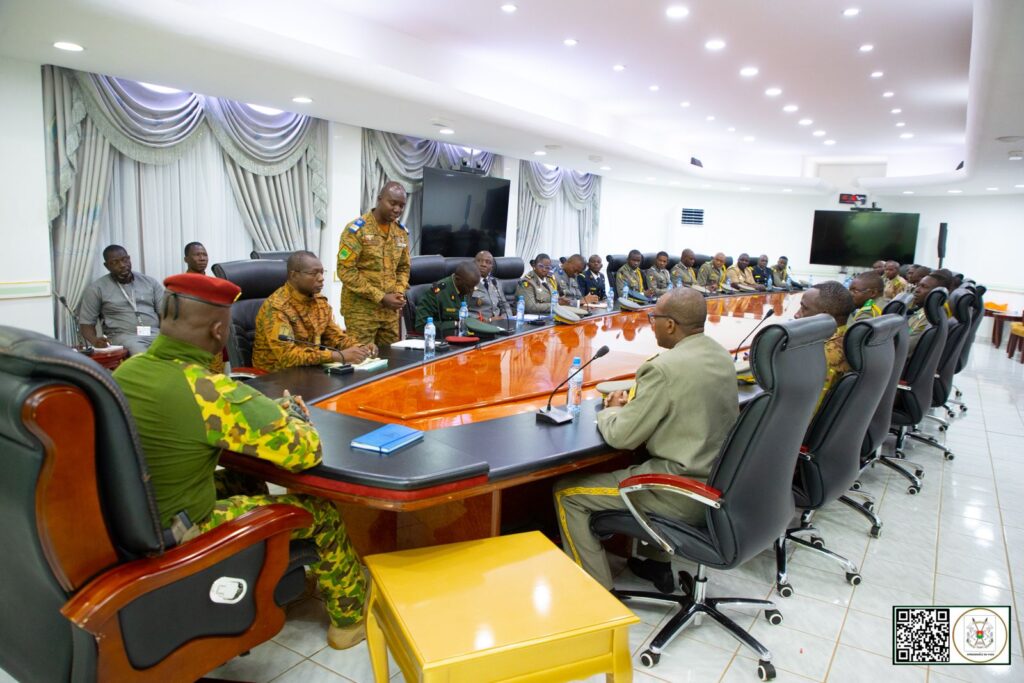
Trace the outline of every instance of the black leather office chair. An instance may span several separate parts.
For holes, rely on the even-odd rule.
[[[776,588],[784,598],[793,594],[787,571],[787,544],[791,542],[822,554],[844,566],[848,583],[858,585],[862,579],[856,564],[826,548],[811,521],[814,511],[844,496],[859,476],[861,446],[884,389],[892,374],[894,350],[893,337],[904,323],[897,315],[861,321],[849,327],[844,337],[844,351],[851,370],[838,380],[823,400],[812,420],[801,447],[793,482],[793,493],[796,506],[801,511],[800,524],[787,530],[776,543]],[[813,534],[808,540],[799,534]]]
[[[704,263],[712,260],[712,256],[704,254],[695,254],[694,271],[697,272]]]
[[[302,563],[316,561],[315,549],[289,558],[289,532],[313,522],[308,512],[283,504],[257,509],[175,548],[166,547],[136,430],[123,395],[107,371],[88,358],[44,336],[10,327],[0,327],[0,440],[3,444],[3,474],[0,478],[0,577],[0,667],[19,681],[191,681],[275,635],[286,620],[281,605],[302,595],[305,581]],[[211,589],[218,586],[218,595],[239,600],[233,604],[211,600]]]
[[[837,329],[831,316],[821,315],[765,327],[755,336],[750,352],[751,371],[764,392],[746,404],[725,442],[706,484],[682,476],[666,475],[639,475],[622,481],[619,491],[631,512],[610,511],[592,514],[590,527],[597,536],[624,534],[698,563],[692,595],[665,595],[659,592],[614,590],[622,600],[649,600],[676,604],[678,611],[661,629],[640,656],[644,666],[654,666],[669,643],[699,615],[705,615],[758,655],[761,680],[773,679],[775,673],[769,650],[718,609],[722,607],[748,607],[764,611],[771,624],[781,623],[782,617],[771,601],[739,598],[710,598],[706,592],[706,568],[728,569],[739,566],[773,544],[786,528],[793,513],[792,478],[801,441],[825,377],[823,344]],[[650,490],[681,495],[706,505],[706,526],[693,526],[636,509],[631,502],[631,494]]]
[[[971,282],[965,285],[974,292],[973,311],[971,326],[955,371],[957,375],[967,366],[972,348],[976,337],[977,331],[983,319],[985,310],[984,305],[984,294],[988,291],[985,286]],[[962,392],[954,385],[954,398],[947,399],[947,414],[952,411],[950,404],[958,406],[961,413],[967,412],[968,406],[961,400]]]
[[[947,337],[936,372],[931,403],[931,408],[944,408],[951,419],[956,414],[946,406],[953,389],[953,378],[965,344],[970,333],[973,317],[974,293],[962,286],[950,294],[949,307],[954,316],[946,322],[948,328]],[[944,432],[949,428],[949,422],[933,414],[926,414],[925,418],[939,423],[939,431]],[[930,437],[924,437],[934,446],[945,449],[936,440]],[[947,452],[946,459],[952,459],[952,454]]]
[[[519,257],[495,257],[492,274],[497,280],[506,299],[510,304],[514,313],[516,300],[515,293],[519,280],[524,276],[525,266],[523,259]]]
[[[445,270],[444,277],[453,274],[460,263],[467,262],[474,262],[474,257],[444,257]]]
[[[239,299],[233,304],[231,309],[232,327],[227,346],[228,356],[233,371],[244,372],[251,369],[255,333],[256,317],[265,299],[286,283],[288,275],[285,260],[254,259],[213,264],[212,271],[216,277],[231,281],[242,289]]]
[[[891,427],[897,435],[895,452],[893,456],[883,455],[879,460],[909,480],[908,493],[915,494],[919,492],[924,471],[920,465],[906,460],[903,446],[907,437],[928,443],[924,438],[910,431],[911,427],[918,426],[930,407],[935,375],[945,344],[948,332],[944,307],[948,294],[945,288],[938,287],[932,290],[925,299],[924,307],[930,327],[922,333],[915,349],[910,354],[899,383],[893,408]],[[913,474],[906,468],[907,464],[914,468]],[[954,454],[944,448],[948,458]]]
[[[666,267],[670,272],[681,260],[680,256],[670,256],[669,259],[668,264]]]
[[[608,286],[614,288],[617,270],[627,263],[628,259],[627,254],[610,254],[606,256],[606,268],[605,270],[608,281]],[[618,294],[616,291],[616,299]]]
[[[410,264],[410,285],[406,292],[406,302],[402,310],[402,315],[407,336],[412,335],[417,336],[415,329],[415,313],[418,302],[424,294],[429,292],[433,284],[447,277],[446,268],[447,259],[439,255],[422,255],[412,257]],[[453,273],[457,263],[452,266]]]
[[[281,260],[286,261],[295,251],[266,251],[262,252],[253,250],[250,254],[250,258],[256,260]]]

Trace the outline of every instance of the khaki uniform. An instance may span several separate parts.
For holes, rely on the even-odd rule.
[[[686,267],[681,262],[676,264],[671,271],[671,276],[677,283],[681,282],[685,286],[691,286],[697,284],[697,276],[695,270],[691,267]]]
[[[335,321],[328,299],[321,295],[307,296],[299,292],[288,282],[265,299],[257,315],[252,362],[254,367],[269,372],[297,366],[314,365],[332,362],[332,352],[278,339],[279,334],[313,343],[342,349],[357,345],[355,341],[345,335]]]
[[[379,346],[389,345],[400,338],[400,311],[393,311],[381,305],[382,298],[389,293],[403,293],[408,289],[410,267],[409,234],[403,224],[397,222],[384,226],[379,225],[370,211],[347,225],[341,236],[337,264],[337,274],[342,283],[341,308],[348,334],[360,344],[375,343]]]
[[[654,291],[655,298],[659,297],[667,292],[671,287],[671,273],[666,269],[659,269],[655,266],[651,266],[646,273],[649,285]]]
[[[621,296],[624,285],[628,285],[631,293],[638,293],[642,296],[647,288],[641,270],[631,268],[627,265],[624,265],[616,271],[616,290],[618,295]]]
[[[828,392],[842,376],[851,370],[845,356],[844,343],[844,338],[847,328],[846,324],[838,327],[835,333],[824,344],[827,371],[825,383],[818,401],[818,407]]]
[[[922,307],[911,313],[908,319],[909,336],[908,343],[908,358],[914,351],[922,333],[931,326],[927,318],[924,307]]]
[[[582,299],[584,294],[580,287],[578,276],[570,276],[563,271],[559,271],[554,277],[558,290],[560,296],[568,298],[571,300]]]
[[[789,281],[788,267],[779,269],[776,265],[770,268],[774,288],[790,289]]]
[[[850,315],[847,324],[850,325],[858,321],[870,319],[881,316],[884,303],[869,298],[864,304]]]
[[[642,364],[637,372],[634,396],[625,406],[605,409],[598,413],[597,428],[611,448],[631,450],[645,444],[652,458],[641,464],[611,473],[584,473],[568,475],[558,480],[553,493],[565,551],[605,588],[612,588],[611,573],[599,539],[590,532],[589,523],[591,512],[603,510],[626,510],[618,491],[618,484],[627,477],[644,473],[668,473],[706,480],[724,442],[738,415],[737,387],[733,359],[719,343],[702,334],[695,334]],[[670,494],[647,492],[634,498],[642,510],[701,525],[705,519],[705,505]]]
[[[697,284],[706,287],[713,286],[724,287],[726,276],[726,268],[723,266],[720,268],[715,267],[713,261],[706,261],[698,271]]]
[[[892,279],[885,278],[884,295],[887,299],[892,299],[904,292],[908,286],[907,280],[898,275]]]
[[[518,282],[516,293],[516,298],[523,296],[525,305],[525,313],[540,315],[550,315],[552,298],[557,303],[558,293],[557,284],[553,277],[541,278],[536,271],[532,270]]]
[[[419,332],[423,332],[428,317],[432,317],[436,330],[443,334],[454,334],[458,327],[458,312],[463,302],[468,300],[459,293],[454,281],[455,276],[451,275],[432,285],[430,292],[424,294],[417,303],[414,327]]]
[[[469,297],[469,311],[487,320],[501,316],[509,318],[513,317],[512,311],[499,283],[492,275],[480,280]]]
[[[754,277],[753,269],[750,265],[745,269],[740,270],[739,266],[734,264],[727,269],[727,276],[731,281],[733,285],[740,284],[756,287],[757,283]]]

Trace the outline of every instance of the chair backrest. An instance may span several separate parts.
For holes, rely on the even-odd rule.
[[[883,309],[883,314],[894,314],[906,317],[909,310],[910,303],[912,302],[913,295],[909,294],[902,294],[889,301]]]
[[[884,314],[883,318],[891,317],[900,323],[891,340],[893,347],[893,363],[889,378],[882,391],[878,405],[872,417],[862,443],[861,452],[862,460],[866,459],[880,447],[888,435],[892,420],[892,411],[898,386],[907,357],[908,347],[908,330],[904,316],[895,314]]]
[[[656,252],[648,252],[643,254],[641,265],[641,270],[646,271],[654,265],[657,254]]]
[[[502,292],[506,299],[510,304],[514,304],[516,298],[515,294],[519,280],[524,276],[525,266],[523,259],[519,257],[495,257],[493,275],[497,280]]]
[[[609,285],[614,288],[615,279],[617,270],[626,264],[628,259],[627,254],[611,254],[606,256],[606,273]]]
[[[445,269],[444,276],[453,274],[460,263],[467,262],[474,262],[474,257],[444,257],[444,265]]]
[[[73,680],[76,675],[88,680],[89,673],[74,672],[73,659],[95,655],[95,644],[91,636],[72,627],[59,611],[70,595],[102,571],[126,559],[163,553],[158,513],[148,485],[148,472],[125,398],[109,373],[95,362],[46,336],[0,325],[0,448],[3,459],[3,474],[0,478],[0,544],[5,550],[0,556],[0,605],[0,666],[19,680]]]
[[[723,493],[724,505],[708,513],[708,532],[717,544],[716,566],[725,568],[741,564],[771,545],[786,528],[793,514],[792,481],[799,449],[826,374],[823,344],[835,331],[836,325],[830,316],[823,314],[764,327],[753,340],[750,353],[751,370],[763,392],[745,406],[725,441],[707,483]]]
[[[406,293],[406,302],[402,309],[402,314],[405,326],[407,336],[421,336],[420,331],[415,329],[416,308],[420,299],[431,293],[432,289],[434,283],[425,283],[410,286]],[[435,321],[436,325],[439,325],[440,321]]]
[[[431,284],[442,279],[446,276],[445,267],[445,258],[439,255],[421,255],[419,256],[413,256],[410,261],[410,277],[409,282],[410,286],[418,285]]]
[[[944,348],[948,332],[944,307],[948,294],[946,288],[938,287],[929,292],[925,300],[924,307],[930,326],[922,332],[916,346],[910,355],[900,382],[909,389],[901,393],[895,409],[904,414],[909,423],[916,424],[922,419],[925,412],[931,405],[935,374]]]
[[[844,351],[850,370],[834,384],[817,410],[804,441],[805,455],[798,460],[795,485],[800,491],[803,505],[815,509],[845,493],[859,475],[861,447],[882,395],[892,375],[895,348],[893,338],[906,323],[897,316],[884,316],[858,322],[849,328],[844,336]]]
[[[970,352],[975,340],[978,329],[983,319],[985,310],[983,296],[986,289],[984,286],[976,285],[971,285],[970,288],[974,294],[972,309],[973,313],[971,322],[971,326],[956,366],[955,372],[959,373],[966,367],[969,360]]]
[[[212,270],[216,277],[231,281],[242,289],[239,299],[233,304],[231,309],[232,327],[227,346],[229,360],[233,367],[250,367],[252,363],[256,318],[260,308],[267,297],[287,282],[287,267],[285,260],[255,259],[234,261],[214,264]]]
[[[262,252],[253,250],[250,254],[250,258],[254,260],[279,260],[286,261],[295,251],[264,251]]]
[[[706,262],[711,261],[713,257],[705,254],[695,254],[694,258],[695,260],[693,267],[695,271],[699,271],[700,267]]]
[[[952,390],[954,376],[972,327],[973,321],[975,296],[973,292],[961,286],[950,294],[949,304],[954,316],[947,321],[947,336],[935,376],[931,406],[937,407],[945,404]]]

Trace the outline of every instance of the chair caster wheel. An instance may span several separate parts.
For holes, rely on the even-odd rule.
[[[861,482],[859,480],[855,480],[857,481],[854,481],[850,488],[854,491],[858,491],[861,490],[862,486]]]
[[[862,505],[862,506],[866,511],[870,512],[874,510],[874,503],[870,501],[865,501]]]
[[[961,413],[965,413],[968,411],[968,407],[966,406],[960,406],[959,410],[960,410]]]
[[[778,625],[782,623],[783,617],[780,611],[772,609],[765,611],[765,617],[771,625]]]
[[[947,417],[951,419],[956,417],[956,413],[952,410],[947,410]]]
[[[881,531],[881,525],[873,525],[870,530],[870,536],[873,538],[879,538]]]
[[[851,585],[856,586],[860,585],[862,581],[862,577],[859,573],[847,572],[846,577],[847,582]]]
[[[790,597],[794,594],[794,590],[789,583],[784,583],[782,584],[777,584],[777,591],[780,596],[786,598]]]
[[[946,432],[947,430],[947,426],[943,425],[941,425],[938,427],[938,431],[941,432]]]
[[[660,660],[660,653],[656,653],[650,650],[645,650],[640,656],[640,662],[644,667],[651,668],[658,664]]]
[[[815,548],[820,549],[824,549],[825,545],[823,538],[817,536],[813,536],[809,539],[809,543]]]
[[[925,477],[925,471],[922,469],[916,469],[914,473],[916,477],[921,478]]]
[[[944,452],[944,456],[945,460],[950,461],[954,460],[955,458],[955,454],[949,451],[945,451],[947,452]]]
[[[776,672],[774,666],[768,661],[760,660],[758,666],[758,676],[761,681],[768,681],[773,680],[776,676]]]
[[[963,395],[961,390],[957,389],[956,388],[955,393],[956,398],[961,398],[962,396]]]
[[[915,495],[920,492],[920,487],[919,487],[915,485],[910,485],[907,490],[907,493],[911,495]]]

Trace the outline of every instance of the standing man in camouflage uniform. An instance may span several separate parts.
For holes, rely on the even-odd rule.
[[[851,294],[841,283],[834,281],[827,281],[813,286],[804,292],[800,302],[800,306],[794,317],[801,318],[824,313],[832,316],[837,326],[836,332],[824,344],[827,367],[826,379],[818,401],[819,406],[828,392],[843,375],[851,370],[845,357],[844,338],[849,317],[854,308],[854,303]]]
[[[532,270],[519,281],[516,291],[516,297],[524,297],[525,313],[540,315],[550,315],[552,298],[558,303],[558,292],[557,283],[551,275],[551,259],[547,254],[541,253],[536,256],[532,263]]]
[[[405,303],[405,292],[408,288],[410,267],[409,232],[399,220],[406,206],[407,192],[398,182],[387,182],[379,194],[375,208],[348,224],[342,233],[337,261],[337,273],[343,284],[341,306],[348,334],[360,344],[390,345],[400,339],[400,313]]]
[[[695,263],[695,254],[692,249],[687,248],[682,251],[680,261],[671,271],[671,275],[677,285],[690,286],[697,284],[697,276],[693,266]]]
[[[725,282],[727,278],[724,253],[719,252],[714,255],[712,260],[704,263],[699,270],[697,279],[697,283],[710,291],[725,290]]]
[[[563,264],[562,272],[555,274],[555,278],[559,293],[561,298],[571,305],[575,300],[582,304],[598,303],[598,296],[591,294],[585,294],[581,285],[582,279],[581,275],[585,267],[582,255],[573,253]]]
[[[113,375],[126,396],[139,433],[162,526],[174,533],[179,544],[258,507],[278,503],[300,507],[312,514],[314,525],[293,532],[293,538],[314,539],[320,560],[312,566],[330,619],[327,644],[337,649],[349,648],[365,638],[363,611],[366,587],[359,563],[335,506],[329,501],[306,495],[239,495],[226,471],[214,472],[222,448],[268,461],[291,472],[306,470],[321,462],[321,442],[299,397],[286,397],[277,403],[248,386],[207,370],[212,356],[222,350],[230,325],[230,307],[241,291],[231,282],[190,273],[167,278],[160,334],[146,353],[129,358]]]
[[[288,279],[285,284],[267,298],[257,313],[252,361],[254,367],[269,372],[297,366],[316,365],[334,362],[359,363],[378,351],[374,344],[361,345],[343,332],[334,320],[333,312],[327,298],[320,294],[324,285],[324,266],[316,255],[308,251],[296,251],[287,260]],[[282,335],[318,345],[333,347],[339,351],[318,348],[278,339]]]
[[[623,291],[624,285],[628,285],[631,293],[645,297],[651,297],[655,291],[649,286],[640,268],[643,258],[642,253],[635,249],[628,252],[627,262],[616,271],[616,289],[619,297]]]
[[[671,288],[671,275],[667,268],[669,257],[668,252],[660,251],[656,256],[654,265],[648,269],[647,274],[648,283],[654,291],[654,296],[659,297]]]
[[[430,292],[422,294],[417,304],[414,327],[417,332],[422,333],[428,317],[433,318],[437,331],[443,335],[455,333],[459,325],[459,310],[463,302],[468,304],[468,297],[472,295],[480,280],[479,268],[473,263],[463,262],[458,264],[453,274],[433,283]]]
[[[480,251],[475,257],[475,263],[479,272],[480,280],[469,297],[469,310],[486,321],[503,318],[512,318],[513,316],[510,306],[498,282],[491,274],[494,267],[494,260],[492,254],[487,251]]]

